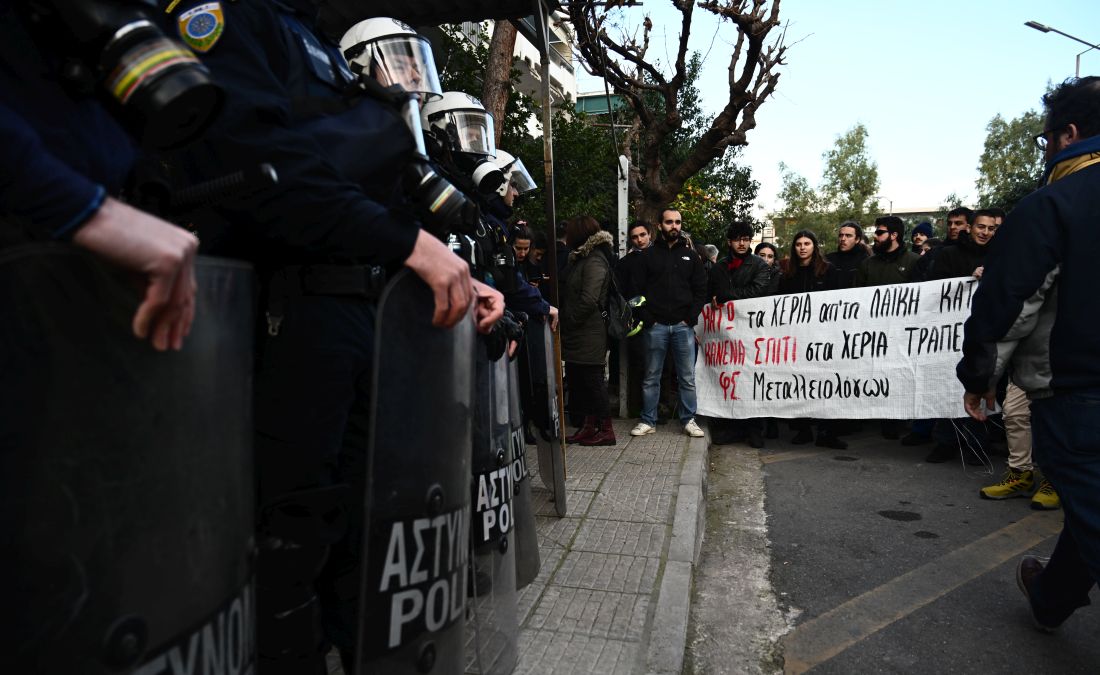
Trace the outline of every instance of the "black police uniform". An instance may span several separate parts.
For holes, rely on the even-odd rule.
[[[91,96],[76,96],[59,84],[56,74],[60,64],[54,63],[51,55],[38,49],[8,1],[0,4],[0,87],[5,95],[0,107],[0,141],[4,148],[0,169],[0,241],[67,239],[96,212],[108,194],[117,193],[126,181],[137,153],[129,136]]]
[[[198,148],[172,162],[195,176],[216,176],[247,165],[270,162],[280,176],[277,188],[218,207],[217,216],[198,220],[200,239],[218,241],[213,252],[248,257],[268,280],[265,298],[268,322],[262,325],[256,378],[255,420],[260,524],[257,599],[260,672],[324,673],[325,638],[317,632],[318,609],[327,636],[347,658],[354,651],[364,470],[376,297],[383,282],[382,268],[398,265],[411,254],[419,229],[413,220],[392,209],[403,165],[414,149],[413,139],[401,119],[385,105],[351,91],[353,76],[336,47],[313,30],[313,4],[249,0],[218,3],[218,13],[199,16],[210,3],[189,1],[172,6],[169,19],[184,40],[205,51],[199,55],[228,94],[224,111]],[[216,235],[204,236],[203,225],[227,225]]]

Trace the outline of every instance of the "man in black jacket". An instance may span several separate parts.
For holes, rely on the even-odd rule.
[[[869,255],[861,242],[862,234],[858,223],[854,221],[845,221],[839,226],[837,235],[838,241],[838,246],[837,250],[827,255],[826,258],[837,270],[841,288],[852,288],[855,284],[855,277],[860,265]]]
[[[707,294],[716,307],[730,301],[768,295],[773,275],[772,267],[761,258],[751,253],[751,243],[754,231],[749,222],[735,221],[728,227],[726,235],[729,247],[729,254],[715,263],[709,270]],[[760,448],[764,447],[762,418],[742,420],[714,419],[711,424],[712,441],[717,444],[728,443],[743,435],[749,447]]]
[[[1041,188],[1018,203],[997,234],[998,243],[988,255],[988,270],[974,296],[957,374],[966,389],[963,403],[970,416],[983,421],[994,402],[995,387],[1006,364],[1011,364],[1013,382],[1026,391],[1031,403],[1034,459],[1057,490],[1065,512],[1064,527],[1047,564],[1028,554],[1019,563],[1015,580],[1027,599],[1035,626],[1048,632],[1057,628],[1077,609],[1090,604],[1089,593],[1100,579],[1100,439],[1097,429],[1100,405],[1100,342],[1096,338],[1100,325],[1100,297],[1096,292],[1095,235],[1097,214],[1100,210],[1100,77],[1070,79],[1044,96],[1045,123],[1035,141],[1045,150],[1046,167]]]
[[[645,336],[647,355],[646,372],[643,384],[643,405],[640,422],[631,430],[631,435],[640,436],[655,432],[661,373],[666,355],[671,351],[677,376],[680,402],[678,417],[688,435],[702,438],[704,431],[695,423],[696,399],[694,376],[695,342],[694,325],[706,301],[707,279],[703,263],[689,241],[681,235],[682,217],[679,211],[665,208],[658,224],[659,241],[643,252],[632,272],[631,289],[647,297],[642,319],[646,322]]]

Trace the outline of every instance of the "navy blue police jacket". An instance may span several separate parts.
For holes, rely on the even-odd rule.
[[[270,0],[168,3],[160,1],[167,29],[188,43],[227,92],[224,110],[199,143],[171,161],[192,181],[208,179],[266,162],[272,164],[279,176],[278,186],[219,204],[217,214],[227,225],[220,233],[216,253],[247,258],[268,265],[314,262],[351,262],[394,266],[410,256],[420,227],[400,202],[400,176],[415,147],[411,133],[391,105],[368,97],[351,85],[355,79],[337,47],[315,30],[312,3],[289,4]]]
[[[63,86],[58,76],[60,65],[50,53],[34,42],[8,0],[0,2],[0,90],[4,91],[0,107],[0,144],[4,149],[0,165],[0,221],[6,229],[19,228],[21,239],[66,239],[96,212],[107,195],[117,193],[125,183],[137,152],[129,136],[93,97],[76,94]]]

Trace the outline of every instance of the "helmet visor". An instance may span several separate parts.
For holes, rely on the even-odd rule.
[[[394,36],[377,40],[365,45],[363,55],[353,60],[364,65],[364,72],[384,86],[396,85],[408,92],[431,96],[441,96],[442,90],[429,43],[424,38],[417,36]]]
[[[516,190],[518,194],[523,194],[531,191],[537,188],[537,185],[532,177],[524,165],[521,159],[516,158],[508,169],[507,175],[511,184]]]
[[[429,118],[432,126],[445,129],[457,151],[494,157],[496,153],[493,118],[488,112],[472,109],[462,109],[439,113]]]

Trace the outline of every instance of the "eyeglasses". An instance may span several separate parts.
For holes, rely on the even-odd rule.
[[[1047,135],[1059,130],[1057,129],[1047,129],[1032,137],[1035,144],[1039,149],[1045,150],[1049,144],[1049,141]]]
[[[729,241],[733,243],[751,243],[752,238],[747,236],[743,236],[738,238],[730,238]]]
[[[877,230],[874,232],[874,236],[881,236],[889,233],[889,229],[880,229],[882,230]]]

